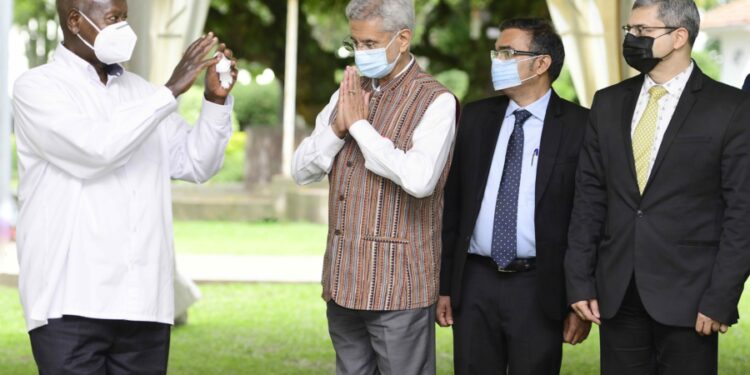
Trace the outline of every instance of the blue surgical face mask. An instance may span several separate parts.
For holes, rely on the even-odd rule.
[[[367,50],[359,50],[355,51],[355,62],[361,74],[366,77],[374,79],[379,79],[391,73],[395,67],[396,63],[400,57],[401,53],[396,57],[393,62],[389,63],[387,55],[387,49],[395,40],[399,34],[397,33],[391,40],[386,47],[377,49]]]
[[[537,76],[535,75],[521,80],[518,68],[518,63],[523,61],[532,60],[540,56],[534,56],[521,60],[511,59],[502,61],[504,60],[492,59],[492,70],[491,70],[494,89],[497,91],[519,86],[524,82]]]

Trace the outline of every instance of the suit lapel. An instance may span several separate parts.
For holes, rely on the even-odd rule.
[[[563,137],[563,124],[560,119],[563,113],[562,101],[553,90],[545,117],[540,144],[536,179],[535,184],[535,199],[537,206],[546,189],[553,170],[560,143]]]
[[[692,74],[679,100],[678,104],[667,128],[660,146],[649,177],[647,184],[644,189],[644,196],[647,191],[656,173],[663,162],[666,155],[673,141],[687,119],[696,101],[696,96],[694,92],[702,89],[702,82],[703,74],[696,65]]]
[[[481,125],[479,145],[479,153],[477,183],[476,195],[475,199],[476,207],[476,214],[478,214],[484,194],[485,189],[494,154],[495,149],[500,131],[509,102],[508,97],[502,96],[498,97],[491,109],[483,120]]]

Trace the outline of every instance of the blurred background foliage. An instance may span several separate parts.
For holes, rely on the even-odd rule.
[[[285,51],[287,2],[282,0],[212,0],[205,29],[216,32],[234,51],[239,60],[240,78],[233,92],[235,100],[235,133],[229,145],[224,169],[214,182],[241,181],[244,164],[246,137],[245,129],[249,126],[276,126],[280,125]],[[550,17],[545,0],[507,1],[477,0],[415,0],[417,23],[412,48],[420,63],[464,103],[495,94],[491,86],[489,50],[493,48],[495,35],[487,31],[506,19],[516,17]],[[301,0],[300,11],[297,92],[297,110],[303,121],[312,127],[316,115],[328,102],[331,94],[336,90],[345,66],[353,63],[352,58],[342,58],[336,53],[349,33],[345,10],[348,0]],[[24,32],[30,68],[45,63],[61,39],[53,0],[15,0],[14,23]],[[720,76],[721,45],[713,40],[703,51],[695,52],[694,58],[703,71],[715,78]],[[197,86],[181,98],[180,112],[191,122],[198,118],[203,89]],[[578,101],[569,71],[565,69],[553,86],[562,98]],[[726,2],[726,0],[696,0],[700,8],[709,9]]]

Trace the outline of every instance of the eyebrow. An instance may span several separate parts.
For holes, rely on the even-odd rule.
[[[361,40],[357,40],[355,37],[351,36],[350,37],[351,39],[359,43],[365,44],[370,43],[375,43],[378,41],[370,39]]]
[[[505,49],[512,49],[512,47],[508,45],[503,45],[497,46],[496,44],[495,48],[496,50]]]

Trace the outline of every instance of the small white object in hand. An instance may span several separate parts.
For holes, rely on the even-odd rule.
[[[221,86],[225,89],[229,89],[233,82],[233,79],[231,75],[231,61],[222,54],[221,60],[217,63],[216,67],[216,71],[219,75],[220,83],[221,81]],[[217,55],[219,54],[217,51]]]

